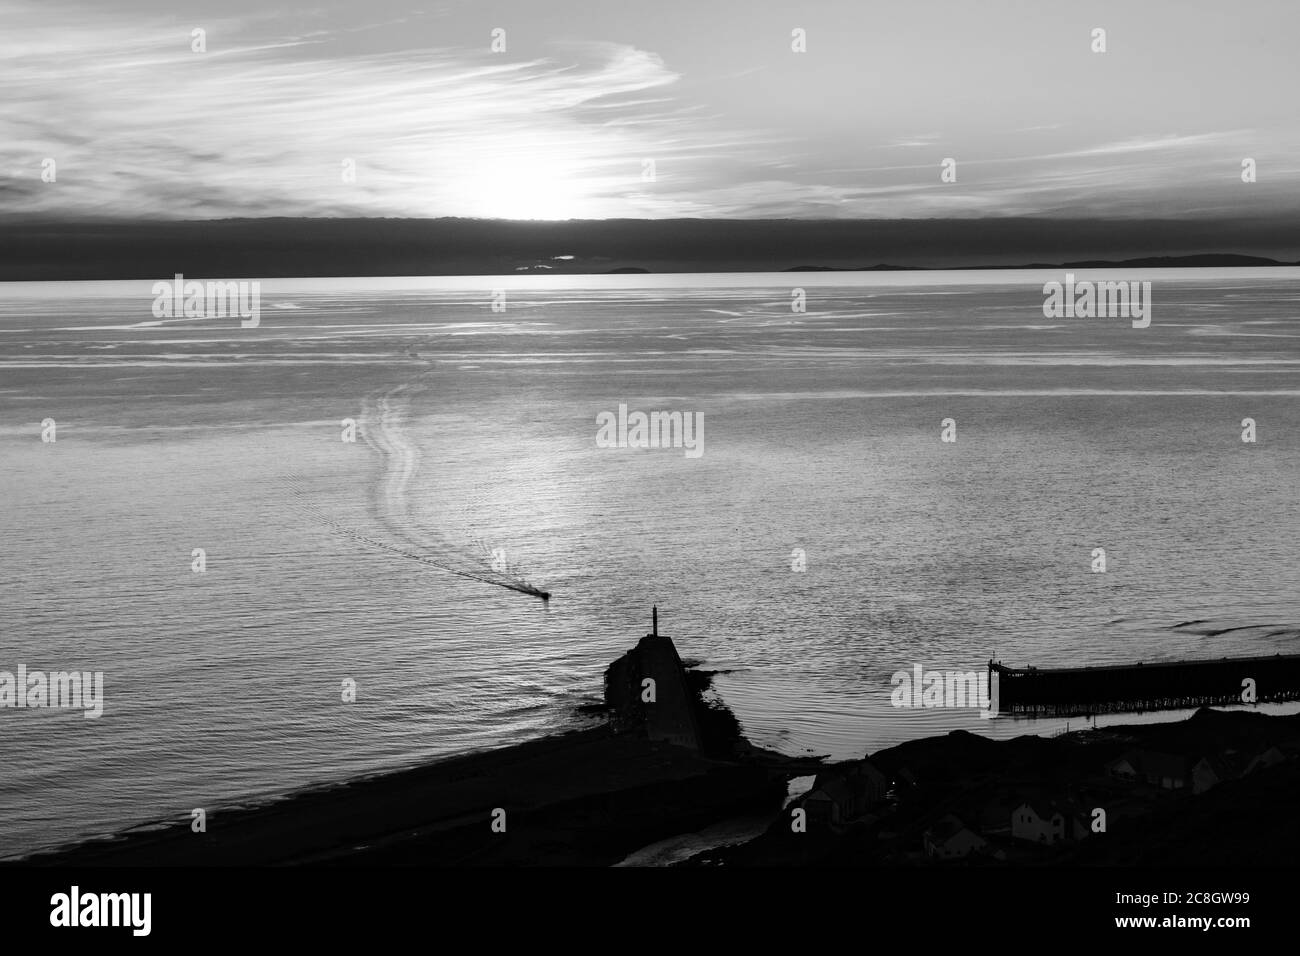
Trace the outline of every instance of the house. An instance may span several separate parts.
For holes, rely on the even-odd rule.
[[[864,816],[870,808],[886,800],[889,781],[873,764],[863,760],[830,769],[817,775],[813,785],[803,799],[802,804],[806,811],[810,823],[818,823],[836,828],[846,826]]]
[[[1155,751],[1139,751],[1137,755],[1140,777],[1146,784],[1168,790],[1180,790],[1188,787],[1189,770],[1186,757],[1179,755]]]
[[[1220,782],[1231,779],[1237,779],[1244,775],[1248,765],[1251,761],[1251,755],[1234,749],[1229,749],[1206,759]]]
[[[1011,822],[1014,810],[1023,802],[1023,794],[1009,790],[995,793],[989,796],[978,810],[972,821],[972,825],[981,833],[987,835],[1009,835],[1011,831]]]
[[[1075,805],[1054,801],[1035,801],[1022,803],[1013,810],[1011,816],[1011,834],[1013,838],[1053,846],[1059,842],[1083,839],[1091,832],[1085,815]]]
[[[926,855],[933,860],[949,860],[965,858],[974,853],[984,853],[988,848],[988,843],[983,837],[969,828],[955,815],[949,814],[940,819],[930,828],[923,833],[923,844]]]
[[[1137,751],[1129,751],[1106,765],[1106,770],[1109,775],[1117,779],[1127,782],[1138,782],[1141,778]]]
[[[1273,766],[1288,759],[1286,754],[1277,746],[1270,746],[1248,762],[1243,772],[1243,776],[1265,768]]]
[[[1210,758],[1201,757],[1192,763],[1189,758],[1187,762],[1192,764],[1189,776],[1190,784],[1193,793],[1198,794],[1202,793],[1216,785],[1229,776]]]
[[[890,785],[890,779],[868,760],[863,759],[849,764],[844,770],[850,782],[866,802],[868,806],[883,802],[886,798]]]
[[[836,827],[844,826],[859,815],[859,807],[847,782],[839,777],[823,780],[819,774],[818,780],[803,799],[802,805],[806,811],[809,824]]]
[[[1206,791],[1226,778],[1223,768],[1207,757],[1194,757],[1151,750],[1136,749],[1128,752],[1106,765],[1107,773],[1114,778],[1135,783],[1144,783],[1160,789],[1172,791],[1188,791],[1198,794]]]

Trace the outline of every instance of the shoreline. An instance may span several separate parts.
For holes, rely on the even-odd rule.
[[[205,833],[194,833],[189,820],[165,823],[33,854],[0,865],[73,866],[191,866],[339,864],[400,865],[503,864],[541,862],[532,851],[546,846],[546,863],[610,865],[646,845],[729,816],[777,805],[786,792],[780,771],[768,766],[700,757],[674,747],[617,734],[608,725],[558,734],[478,753],[445,758],[426,765],[296,792],[270,803],[208,814]],[[582,829],[584,819],[592,826],[592,836],[561,848],[562,832]],[[492,832],[492,811],[499,806],[507,810],[505,834]]]
[[[422,765],[304,789],[265,803],[207,813],[204,832],[196,832],[190,819],[144,823],[106,838],[89,839],[0,862],[0,866],[482,865],[613,865],[648,845],[739,816],[778,809],[786,796],[788,779],[817,772],[821,759],[789,757],[751,745],[726,706],[704,699],[713,674],[684,667],[673,648],[670,658],[649,657],[643,649],[672,641],[648,637],[607,669],[606,703],[603,721],[596,726],[557,733],[518,744],[438,759]],[[665,691],[675,681],[681,694],[675,702],[700,735],[696,748],[656,739],[656,721],[621,696],[610,675],[654,670]]]
[[[812,788],[824,792],[820,801],[805,796],[791,803],[807,811],[807,831],[798,833],[786,816],[775,819],[761,836],[746,843],[699,852],[676,866],[1172,866],[1293,866],[1300,857],[1300,825],[1293,819],[1294,795],[1300,785],[1300,713],[1277,715],[1251,711],[1201,709],[1183,720],[1145,724],[1120,724],[1045,737],[1030,735],[998,741],[960,730],[883,749],[862,760],[889,781],[890,790],[873,800],[852,792],[854,762],[827,767]]]
[[[266,802],[210,812],[200,832],[189,819],[143,823],[120,832],[1,861],[4,867],[536,865],[613,866],[665,842],[684,841],[743,818],[770,820],[744,840],[672,857],[671,866],[947,865],[953,861],[995,865],[1241,863],[1260,852],[1282,864],[1300,851],[1300,826],[1271,823],[1286,818],[1300,775],[1300,715],[1202,709],[1183,720],[1113,725],[1044,737],[1032,733],[1001,741],[959,730],[906,742],[851,761],[789,756],[751,744],[727,704],[709,693],[714,672],[683,664],[671,640],[655,631],[605,669],[605,704],[584,706],[577,712],[604,716],[597,725],[302,790]],[[1072,834],[1039,846],[1017,831],[1024,806],[1063,815]],[[942,848],[948,830],[965,836],[950,860]],[[813,786],[791,799],[790,780],[815,776]]]

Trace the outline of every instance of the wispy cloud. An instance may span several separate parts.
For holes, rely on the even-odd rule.
[[[1279,214],[1300,212],[1300,130],[1222,111],[1166,130],[1164,117],[1122,100],[1105,105],[1055,99],[1020,114],[996,98],[968,99],[974,80],[956,85],[940,69],[919,72],[911,85],[845,110],[846,90],[871,82],[852,49],[794,59],[779,10],[780,35],[762,26],[763,3],[754,9],[765,55],[702,45],[644,25],[616,29],[617,43],[570,21],[548,33],[536,25],[505,54],[491,53],[485,20],[453,7],[398,15],[386,9],[367,22],[355,7],[293,14],[266,12],[205,21],[207,51],[191,52],[191,26],[160,5],[156,14],[0,0],[0,215],[201,218],[236,216],[459,216],[533,218],[712,216],[903,217],[1012,215]],[[1090,60],[1073,75],[1043,74],[1058,91],[1111,76]],[[1237,173],[1245,155],[1260,159],[1259,182],[1245,186]],[[939,162],[957,159],[957,182],[941,182]],[[471,19],[477,45],[450,27]],[[57,163],[57,181],[42,182],[42,161]],[[1004,77],[1003,96],[1031,95]],[[944,60],[971,54],[959,47],[943,51]],[[437,46],[417,46],[420,36],[440,39]]]
[[[654,53],[619,43],[565,44],[552,58],[512,59],[438,48],[338,57],[317,55],[327,34],[270,42],[250,42],[248,22],[207,23],[207,53],[191,52],[189,31],[172,25],[123,25],[89,14],[59,23],[26,6],[5,13],[12,28],[0,36],[0,87],[16,93],[0,102],[1,202],[11,214],[65,211],[183,218],[245,214],[322,215],[607,216],[654,212],[655,198],[643,179],[645,158],[666,171],[708,149],[735,148],[737,137],[700,137],[697,122],[670,97],[659,95],[679,79]],[[41,161],[48,156],[57,162],[57,182],[41,183]],[[343,161],[355,163],[355,183],[344,182]]]

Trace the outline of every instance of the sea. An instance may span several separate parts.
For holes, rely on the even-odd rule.
[[[260,279],[258,323],[227,315],[158,317],[153,281],[0,284],[0,670],[102,672],[103,715],[88,719],[79,709],[0,707],[0,857],[234,806],[586,725],[580,706],[600,700],[603,668],[650,629],[652,605],[683,657],[716,674],[713,687],[755,743],[788,753],[859,757],[907,740],[962,729],[998,737],[1062,732],[1068,722],[981,717],[977,709],[894,707],[898,671],[983,671],[988,661],[1048,667],[1300,651],[1300,269],[1078,271],[1075,279],[1150,280],[1150,320],[1045,316],[1047,271]],[[597,422],[621,410],[692,415],[700,451],[599,443]]]

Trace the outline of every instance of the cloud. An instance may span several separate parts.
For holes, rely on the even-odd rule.
[[[817,108],[859,65],[850,58],[782,86],[798,108],[770,109],[763,85],[731,84],[736,77],[775,73],[771,65],[734,57],[714,70],[709,55],[659,34],[665,53],[630,42],[545,38],[494,55],[488,45],[415,47],[411,38],[461,36],[454,29],[429,31],[427,19],[343,23],[316,12],[293,16],[265,12],[206,21],[207,52],[191,52],[190,25],[165,11],[156,15],[0,0],[0,215],[35,217],[121,216],[168,219],[243,216],[355,216],[561,218],[708,216],[901,217],[1015,215],[1294,214],[1300,135],[1295,129],[1215,129],[1211,117],[1189,132],[1162,132],[1159,118],[1118,112],[1101,125],[1081,118],[1014,129],[1003,104],[953,115],[946,82],[906,89],[908,108],[852,111]],[[1260,183],[1243,186],[1238,163],[1246,155],[1260,159]],[[947,155],[958,159],[958,182],[940,183],[938,162]],[[41,182],[42,160],[57,163],[57,182]]]
[[[450,49],[406,50],[355,55],[326,54],[328,35],[270,42],[250,40],[250,21],[208,22],[206,53],[191,52],[189,30],[171,25],[127,25],[88,13],[60,20],[25,7],[5,11],[11,26],[0,39],[0,86],[13,93],[0,104],[1,174],[9,177],[0,194],[4,212],[128,215],[174,218],[250,215],[535,216],[539,218],[630,215],[655,204],[643,192],[643,158],[667,167],[725,142],[694,137],[696,119],[663,93],[679,79],[655,54],[628,45],[607,43],[566,44],[555,56],[522,60]],[[41,160],[49,156],[57,161],[57,183],[40,183]],[[345,182],[344,162],[353,162],[356,182]]]

